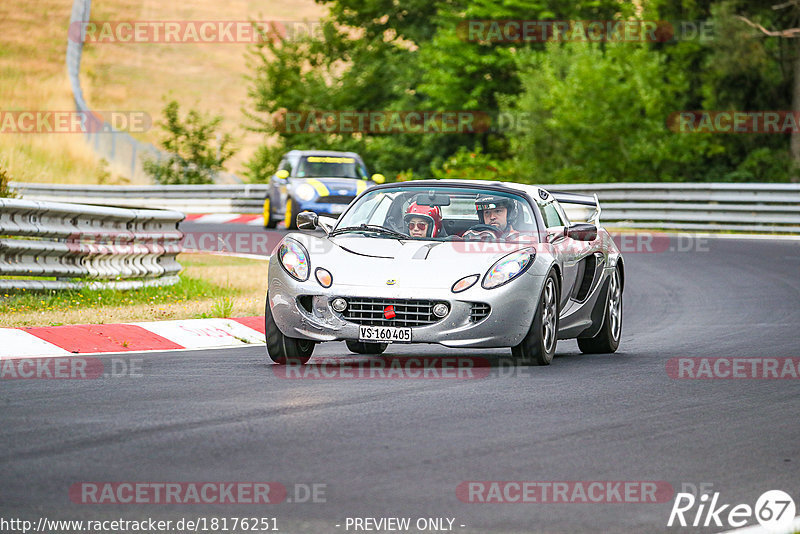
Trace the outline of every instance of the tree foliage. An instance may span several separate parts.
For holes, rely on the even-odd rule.
[[[568,3],[545,0],[406,0],[316,0],[331,9],[320,34],[289,41],[269,41],[255,45],[249,57],[250,83],[247,110],[253,129],[270,138],[248,163],[250,180],[265,181],[283,152],[290,149],[352,150],[361,153],[372,168],[394,179],[453,176],[468,177],[488,176],[525,181],[720,180],[787,180],[790,173],[789,136],[760,134],[731,135],[672,132],[665,125],[671,113],[687,110],[791,110],[792,67],[798,46],[790,40],[766,38],[736,17],[744,16],[770,27],[788,27],[797,17],[796,9],[772,10],[773,0],[649,0],[636,5],[612,0],[583,0]],[[494,115],[500,110],[531,118],[524,128],[460,133],[292,132],[281,129],[281,112],[314,111],[477,111]],[[464,38],[464,23],[473,20],[629,20],[670,20],[678,31],[681,23],[709,21],[714,36],[679,34],[670,42],[545,43],[540,40],[504,42]]]
[[[212,184],[218,172],[224,170],[224,162],[234,154],[235,150],[232,146],[232,137],[228,134],[220,135],[218,143],[216,132],[222,120],[221,116],[208,117],[193,109],[188,112],[185,117],[181,118],[178,102],[172,100],[166,104],[163,111],[164,119],[161,125],[166,134],[160,145],[167,153],[166,158],[159,160],[148,160],[144,162],[144,169],[157,183],[166,185],[175,184]]]
[[[520,54],[519,59],[523,90],[519,97],[511,100],[510,112],[527,118],[527,126],[514,136],[513,147],[521,174],[537,182],[666,181],[688,179],[703,169],[696,163],[716,148],[710,134],[676,133],[665,128],[665,120],[672,111],[685,108],[686,81],[681,76],[667,77],[663,55],[633,43],[608,43],[603,47],[588,43],[552,43],[546,50]]]

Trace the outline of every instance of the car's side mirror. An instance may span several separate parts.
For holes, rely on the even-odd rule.
[[[332,215],[324,213],[318,216],[317,223],[318,227],[322,229],[328,235],[333,229],[337,221],[337,217]]]
[[[283,169],[276,172],[275,175],[278,179],[283,180],[284,180],[288,179],[290,175],[288,171],[284,169]]]
[[[381,174],[374,174],[370,177],[372,181],[378,184],[383,184],[385,181],[385,177]]]
[[[305,230],[313,230],[317,228],[319,219],[316,213],[309,211],[303,211],[297,215],[297,225],[298,229]]]
[[[597,238],[597,226],[586,223],[577,223],[565,229],[566,231],[566,235],[574,240],[591,242]]]

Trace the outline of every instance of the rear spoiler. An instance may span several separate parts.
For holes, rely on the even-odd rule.
[[[595,225],[599,225],[601,209],[597,194],[591,195],[567,192],[562,192],[550,191],[553,196],[563,207],[572,222],[587,222]]]

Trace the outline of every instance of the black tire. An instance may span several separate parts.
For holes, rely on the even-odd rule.
[[[272,361],[283,366],[288,363],[306,364],[311,357],[315,346],[315,342],[308,340],[298,339],[289,337],[282,334],[275,323],[269,304],[269,298],[267,295],[267,300],[265,312],[265,325],[267,354]]]
[[[582,353],[593,354],[614,353],[619,346],[622,328],[622,287],[619,269],[615,269],[609,281],[609,288],[603,318],[603,325],[600,330],[593,338],[577,338],[578,346]]]
[[[512,355],[518,364],[526,364],[547,365],[551,363],[556,350],[558,330],[558,304],[559,300],[558,283],[555,273],[551,271],[546,279],[530,329],[521,343],[512,348]]]
[[[295,211],[296,211],[294,199],[290,197],[286,201],[284,217],[284,221],[286,229],[293,230],[298,229],[297,224]]]
[[[274,229],[277,225],[278,221],[273,213],[271,200],[268,196],[265,200],[270,200],[269,205],[264,211],[263,215],[264,219],[264,227],[268,229]]]
[[[373,343],[354,341],[346,340],[347,349],[356,354],[380,354],[384,352],[389,345],[386,343]]]

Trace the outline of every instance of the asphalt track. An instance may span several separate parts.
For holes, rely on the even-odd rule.
[[[264,347],[128,355],[143,360],[141,376],[86,380],[0,380],[0,517],[63,519],[219,517],[277,517],[281,532],[345,532],[346,517],[455,517],[454,532],[718,532],[728,528],[666,528],[673,500],[655,504],[629,503],[490,504],[461,502],[455,490],[462,481],[667,481],[677,493],[684,484],[712,484],[722,503],[753,505],[765,490],[782,489],[800,505],[800,380],[693,380],[669,378],[665,363],[674,357],[797,357],[800,318],[800,241],[688,239],[656,253],[627,253],[623,340],[618,354],[581,356],[574,341],[561,341],[552,366],[514,369],[504,364],[505,351],[457,351],[434,346],[392,346],[391,355],[471,356],[489,359],[486,377],[472,380],[284,379],[266,359]],[[71,485],[85,481],[276,481],[291,489],[294,484],[325,484],[324,502],[260,505],[74,504],[67,495]],[[314,357],[347,355],[343,342],[318,346]]]

